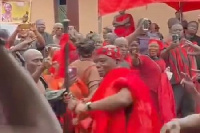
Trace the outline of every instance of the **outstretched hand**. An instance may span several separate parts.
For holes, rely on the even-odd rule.
[[[197,92],[194,82],[195,80],[196,82],[197,76],[200,74],[195,75],[194,77],[190,77],[188,74],[181,72],[181,76],[184,78],[182,79],[180,84],[190,93],[192,94],[196,94]]]
[[[161,129],[160,133],[180,133],[180,125],[178,121],[176,120],[178,119],[175,119],[165,124],[164,125]]]

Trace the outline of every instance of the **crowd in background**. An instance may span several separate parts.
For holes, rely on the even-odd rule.
[[[103,28],[103,36],[91,31],[85,36],[77,31],[74,26],[68,26],[68,34],[64,33],[64,25],[56,22],[52,29],[52,34],[45,31],[45,23],[41,18],[32,24],[26,24],[28,28],[22,24],[17,27],[13,34],[9,36],[4,29],[0,29],[1,40],[6,42],[5,47],[10,51],[17,61],[19,66],[24,68],[31,76],[41,94],[46,95],[47,92],[58,92],[66,88],[66,81],[69,87],[69,92],[65,92],[63,97],[67,107],[63,113],[58,113],[57,107],[52,107],[64,131],[80,133],[124,133],[141,132],[158,133],[162,127],[161,133],[171,132],[174,130],[178,133],[181,128],[193,127],[198,126],[199,118],[191,114],[198,114],[200,110],[199,83],[200,78],[199,74],[200,64],[200,37],[197,35],[199,23],[198,21],[193,21],[187,22],[181,12],[176,12],[175,17],[168,20],[169,35],[165,38],[159,30],[161,26],[146,18],[142,18],[135,24],[133,17],[124,11],[120,11],[113,20],[113,27],[107,27]],[[65,48],[69,44],[68,57],[69,70],[65,70],[66,53]],[[2,123],[8,122],[3,116],[0,118]],[[65,80],[65,73],[68,72],[69,79]],[[150,125],[143,121],[149,121]],[[114,128],[118,125],[118,129]],[[3,110],[1,114],[5,113]]]

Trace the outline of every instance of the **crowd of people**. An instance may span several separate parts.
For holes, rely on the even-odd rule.
[[[200,74],[200,38],[197,34],[199,25],[198,21],[193,21],[187,22],[181,12],[176,12],[175,17],[168,20],[169,35],[165,38],[160,32],[157,24],[146,18],[141,18],[135,26],[133,16],[124,11],[120,11],[113,21],[113,28],[107,26],[103,30],[103,39],[98,33],[91,31],[85,36],[77,31],[74,26],[68,26],[68,33],[64,33],[64,25],[56,22],[50,34],[45,31],[45,22],[41,19],[37,20],[34,24],[28,24],[29,28],[24,28],[20,24],[10,37],[5,29],[0,29],[0,59],[2,64],[0,66],[0,82],[1,88],[0,99],[1,103],[0,120],[2,127],[0,129],[6,133],[18,132],[23,133],[27,132],[70,133],[161,133],[199,132],[199,126],[200,118],[198,114],[200,110],[200,95],[199,90]],[[58,99],[64,104],[64,111],[58,111],[61,105],[56,106],[46,97],[49,92],[57,93],[62,92]]]

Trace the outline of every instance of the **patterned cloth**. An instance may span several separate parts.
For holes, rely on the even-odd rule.
[[[105,46],[101,47],[103,48],[97,49],[96,54],[99,55],[105,55],[111,57],[111,58],[120,60],[120,56],[121,57],[119,48],[115,47],[117,46],[111,45],[107,45]]]

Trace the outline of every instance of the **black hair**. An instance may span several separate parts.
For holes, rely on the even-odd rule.
[[[95,42],[92,40],[88,39],[84,39],[82,40],[76,44],[77,46],[77,48],[79,55],[83,57],[84,58],[90,58],[91,57],[93,52],[95,48],[95,44],[94,46]]]

